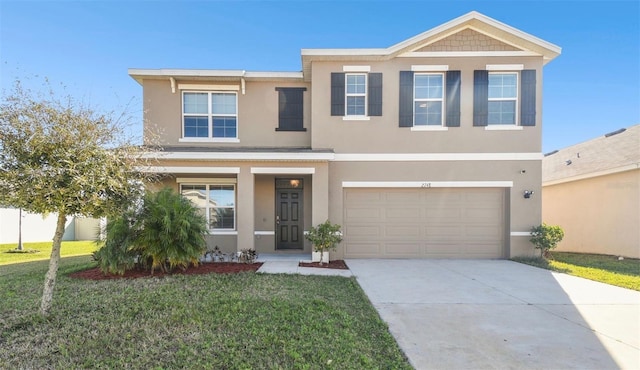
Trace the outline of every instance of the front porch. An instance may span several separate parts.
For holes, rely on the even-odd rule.
[[[311,226],[324,222],[328,217],[328,160],[290,160],[284,161],[195,161],[163,161],[163,166],[154,167],[154,171],[165,175],[160,185],[171,187],[195,203],[206,216],[210,226],[209,233],[206,237],[208,249],[213,250],[216,246],[225,253],[236,252],[245,249],[254,249],[260,254],[296,255],[305,254],[310,260],[311,246],[303,235]]]

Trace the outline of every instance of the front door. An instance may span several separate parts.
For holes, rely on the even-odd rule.
[[[303,249],[303,200],[302,179],[276,179],[276,249]]]

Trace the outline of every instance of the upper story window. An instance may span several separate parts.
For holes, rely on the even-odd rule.
[[[363,73],[357,74],[346,74],[346,116],[366,116],[367,85],[367,75]]]
[[[234,92],[183,92],[183,137],[188,138],[237,138],[237,94]]]
[[[537,77],[535,69],[523,69],[523,65],[487,65],[487,70],[474,70],[473,126],[484,126],[488,129],[522,129],[522,126],[536,126]]]
[[[444,105],[444,93],[443,74],[439,73],[414,73],[414,118],[413,122],[414,126],[442,126]]]
[[[382,73],[362,72],[354,73],[331,73],[331,116],[341,116],[346,120],[368,120],[370,116],[382,116]]]
[[[412,131],[444,131],[451,127],[460,127],[460,102],[461,70],[448,70],[448,66],[428,66],[411,66],[417,71],[399,71],[399,102],[398,111],[399,127],[410,127]]]
[[[487,123],[490,125],[516,125],[518,93],[518,73],[497,73],[489,73],[488,80],[488,119]]]

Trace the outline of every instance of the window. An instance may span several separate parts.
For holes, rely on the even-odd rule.
[[[422,68],[420,72],[412,71],[399,71],[399,84],[398,127],[410,127],[412,131],[444,131],[451,127],[460,127],[460,98],[461,72],[457,70],[449,70],[445,72],[433,71],[427,72]]]
[[[517,87],[518,73],[489,73],[488,80],[488,119],[487,123],[490,125],[503,125],[507,124],[516,125],[517,109]]]
[[[366,85],[367,75],[363,73],[364,74],[346,74],[346,116],[366,116],[366,95],[367,87]]]
[[[414,126],[441,126],[443,119],[444,94],[443,83],[443,74],[421,74],[415,73],[414,78]]]
[[[235,230],[235,185],[231,184],[190,185],[186,184],[181,184],[181,194],[199,208],[202,213],[206,218],[210,229],[217,230]]]
[[[237,97],[236,93],[217,92],[183,92],[183,137],[188,138],[237,138]]]
[[[336,72],[331,74],[331,104],[330,106],[331,116],[341,116],[346,120],[368,120],[370,116],[382,116],[382,73],[340,73]]]

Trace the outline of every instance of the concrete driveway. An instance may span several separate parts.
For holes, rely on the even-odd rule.
[[[640,369],[640,293],[563,274],[556,273],[505,260],[368,260],[346,260],[351,270],[414,367],[418,369],[484,369],[489,368],[512,369]]]

